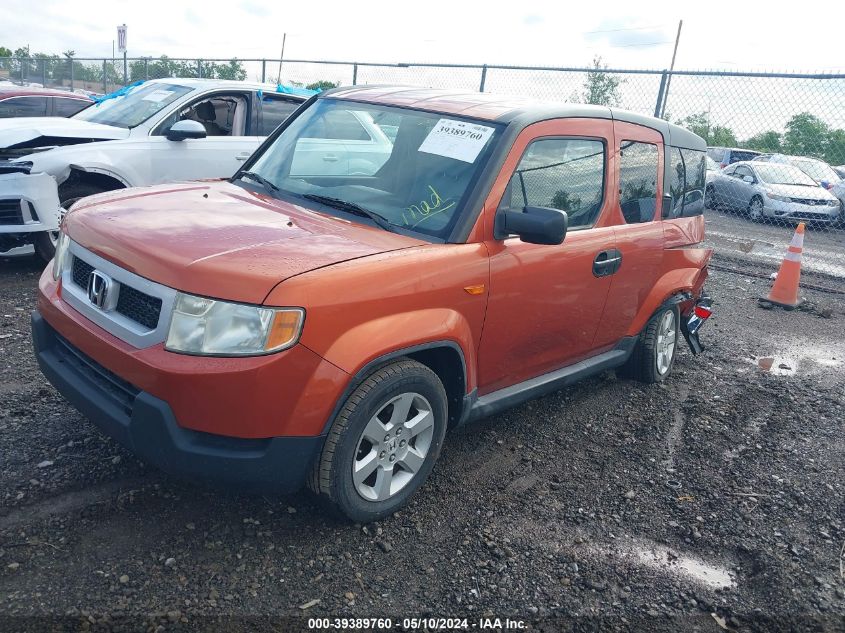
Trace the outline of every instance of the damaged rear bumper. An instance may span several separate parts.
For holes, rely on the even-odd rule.
[[[681,314],[681,330],[687,342],[690,349],[695,356],[705,350],[699,338],[699,333],[700,329],[706,321],[712,314],[712,298],[703,292],[700,297],[692,306],[689,310]]]

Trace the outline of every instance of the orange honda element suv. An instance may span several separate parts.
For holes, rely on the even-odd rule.
[[[306,485],[354,521],[373,521],[396,511],[425,482],[441,450],[446,431],[612,367],[644,382],[662,381],[671,372],[682,336],[699,353],[698,328],[710,314],[710,300],[703,292],[711,250],[702,246],[706,147],[702,138],[662,120],[605,107],[542,103],[493,95],[400,87],[352,87],[327,91],[311,99],[278,128],[231,179],[115,191],[83,199],[66,215],[54,261],[41,277],[37,311],[32,318],[35,351],[43,373],[86,417],[145,461],[175,475],[238,485],[256,491],[291,491]]]

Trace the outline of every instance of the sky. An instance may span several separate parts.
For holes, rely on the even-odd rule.
[[[18,3],[0,2],[0,44],[13,50],[28,44],[33,52],[58,53],[70,49],[85,57],[110,56],[117,24],[127,23],[129,56],[279,58],[283,33],[287,33],[285,58],[401,62],[491,63],[554,66],[585,66],[598,54],[613,68],[668,68],[679,20],[684,20],[675,68],[740,70],[825,71],[845,70],[840,50],[845,5],[833,1],[801,5],[772,2],[682,2],[605,0],[601,3],[524,0],[514,3],[374,0],[365,3],[333,0],[282,3],[265,0],[230,0],[216,3],[173,0],[124,0],[94,1],[40,0],[27,4],[25,10],[12,10]]]

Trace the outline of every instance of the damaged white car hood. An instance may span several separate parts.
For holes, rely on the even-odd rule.
[[[0,119],[0,149],[19,149],[58,145],[66,145],[101,140],[115,140],[128,138],[131,133],[128,129],[81,120],[57,117],[23,117],[17,118]]]

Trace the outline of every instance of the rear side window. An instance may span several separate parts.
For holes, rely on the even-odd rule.
[[[80,99],[75,99],[59,97],[53,97],[53,116],[68,117],[78,112],[88,105],[90,102]]]
[[[657,198],[658,158],[658,148],[655,144],[631,141],[622,141],[620,148],[620,205],[625,220],[627,224],[649,222],[654,219]]]
[[[13,97],[0,102],[0,118],[19,117],[41,117],[46,116],[48,100],[47,97],[28,96],[26,97]]]
[[[261,102],[261,110],[262,114],[260,127],[255,135],[260,136],[267,136],[274,130],[294,111],[299,107],[300,103],[287,100],[269,97],[264,97]]]
[[[671,201],[664,204],[663,213],[663,219],[669,219],[701,215],[704,210],[704,193],[706,178],[705,151],[669,147],[667,152],[669,156],[668,190]]]
[[[685,187],[686,176],[684,162],[679,148],[671,146],[666,148],[668,168],[668,182],[664,189],[668,194],[669,198],[664,201],[663,210],[663,218],[666,219],[681,217],[683,210],[683,195]]]
[[[529,145],[513,175],[504,202],[514,209],[530,206],[553,208],[568,212],[569,229],[588,228],[594,224],[601,208],[604,186],[605,146],[600,140],[572,138],[538,139]]]
[[[688,217],[704,214],[704,194],[706,174],[705,152],[688,149],[680,149],[683,157],[685,166],[685,182],[683,216]]]

